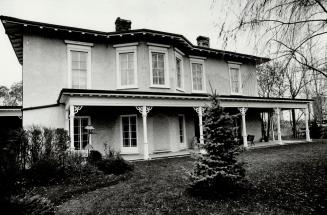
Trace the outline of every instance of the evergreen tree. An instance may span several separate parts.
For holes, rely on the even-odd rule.
[[[194,168],[190,174],[191,180],[191,188],[195,191],[203,191],[207,190],[215,192],[228,191],[240,182],[245,177],[245,170],[243,167],[243,163],[237,162],[237,156],[242,150],[241,142],[235,135],[237,129],[234,125],[234,118],[239,116],[234,115],[234,116],[225,113],[219,103],[218,95],[211,95],[211,105],[206,108],[203,115],[204,121],[204,143],[203,147],[207,153],[196,155],[196,160]]]

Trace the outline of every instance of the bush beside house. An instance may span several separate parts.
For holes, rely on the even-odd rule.
[[[66,190],[62,197],[67,199],[71,192],[71,195],[105,186],[114,182],[120,179],[119,177],[106,177],[110,174],[120,175],[133,169],[132,165],[126,161],[117,153],[110,152],[103,160],[100,152],[91,150],[89,158],[84,158],[81,154],[68,150],[69,142],[69,138],[66,131],[62,129],[55,129],[43,128],[34,126],[26,129],[21,129],[14,132],[5,140],[1,141],[0,148],[0,188],[1,196],[0,201],[1,209],[8,209],[12,210],[16,207],[18,215],[28,211],[33,207],[36,210],[45,210],[41,214],[48,214],[54,212],[53,203],[48,199],[41,196],[34,192],[38,187],[65,186],[69,186],[71,191]]]

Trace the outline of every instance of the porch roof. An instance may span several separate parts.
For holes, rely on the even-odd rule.
[[[203,106],[209,104],[209,94],[181,93],[148,92],[134,91],[93,90],[85,89],[71,89],[64,88],[61,91],[57,102],[69,105],[105,106],[140,106],[144,105],[151,106],[165,106],[188,107]],[[309,103],[313,100],[301,99],[273,98],[226,95],[219,95],[221,106],[226,107],[236,107],[259,108],[270,108],[268,109],[277,108],[285,109],[298,108],[307,108]]]
[[[16,116],[20,116],[18,117],[22,116],[21,106],[0,106],[0,117],[5,117]]]

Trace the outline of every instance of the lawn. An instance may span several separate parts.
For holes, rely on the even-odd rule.
[[[245,190],[235,195],[212,198],[194,197],[186,191],[188,180],[184,171],[192,168],[192,159],[188,157],[157,160],[135,163],[135,169],[131,178],[118,184],[100,189],[84,194],[64,203],[59,207],[58,214],[327,214],[327,143],[307,143],[248,151],[242,154],[240,159],[247,163],[246,166],[248,183]]]

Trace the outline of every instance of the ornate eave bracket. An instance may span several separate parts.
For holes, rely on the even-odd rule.
[[[151,111],[153,107],[149,106],[145,106],[145,108],[144,110],[143,108],[144,106],[136,106],[136,108],[142,115],[143,116],[147,116],[147,114]]]
[[[200,107],[202,106],[198,107],[193,107],[193,108],[196,112],[197,114],[202,116],[204,112],[204,107]]]
[[[83,106],[74,106],[74,115],[75,115],[81,110]]]

